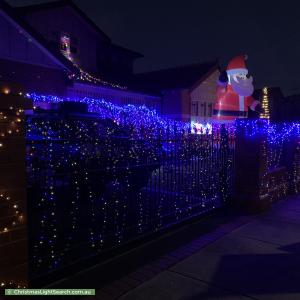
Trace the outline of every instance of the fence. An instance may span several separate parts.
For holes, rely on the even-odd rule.
[[[107,120],[78,116],[74,117],[59,115],[41,115],[30,116],[27,121],[27,167],[29,207],[30,215],[29,221],[31,269],[31,277],[41,276],[52,270],[56,270],[73,262],[77,259],[95,255],[144,235],[164,229],[174,224],[222,206],[229,201],[233,187],[235,139],[223,128],[212,135],[191,135],[184,133],[179,133],[171,138],[160,137],[154,138],[136,138],[127,130]]]
[[[141,237],[163,230],[175,224],[200,215],[229,203],[231,199],[237,198],[244,204],[263,206],[289,193],[298,193],[300,185],[300,125],[296,123],[274,126],[267,122],[241,121],[230,127],[215,127],[212,134],[190,135],[183,124],[163,120],[142,108],[133,108],[104,120],[105,114],[96,115],[88,114],[83,115],[58,112],[36,113],[25,118],[23,114],[30,104],[16,96],[4,96],[1,102],[7,104],[1,112],[1,132],[0,163],[2,178],[0,188],[0,242],[0,251],[5,254],[0,262],[0,274],[1,286],[25,286],[50,273],[63,270],[78,260],[101,255]],[[143,116],[148,116],[145,122],[139,122]],[[123,126],[117,125],[123,119]],[[30,252],[27,256],[27,243]],[[26,159],[26,177],[25,172],[25,155]]]

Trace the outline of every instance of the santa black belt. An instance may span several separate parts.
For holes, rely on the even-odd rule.
[[[247,117],[247,112],[245,111],[237,111],[221,110],[213,110],[213,115],[224,116],[232,116],[243,117]]]

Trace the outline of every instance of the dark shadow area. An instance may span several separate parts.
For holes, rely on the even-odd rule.
[[[300,242],[298,243],[296,243],[284,246],[279,248],[281,250],[288,252],[298,254],[296,253],[300,253]]]
[[[277,248],[291,253],[283,254],[260,254],[238,255],[226,255],[222,257],[213,277],[211,281],[214,284],[205,293],[185,298],[183,300],[209,299],[210,295],[215,295],[216,292],[215,287],[220,288],[220,292],[216,296],[224,298],[238,294],[250,297],[256,297],[259,295],[273,295],[274,299],[279,299],[283,300],[289,298],[288,294],[300,294],[300,287],[299,283],[300,275],[300,242],[293,244]]]
[[[181,224],[173,227],[166,231],[136,242],[135,248],[130,244],[127,250],[124,246],[121,254],[120,249],[116,252],[114,257],[110,254],[112,258],[100,263],[96,261],[91,268],[91,262],[88,263],[89,267],[85,272],[82,265],[82,271],[79,273],[52,284],[50,288],[94,288],[98,289],[128,274],[154,260],[183,246],[197,238],[209,233],[222,226],[231,222],[236,216],[241,216],[241,212],[235,211],[231,206],[218,211],[213,212],[206,216],[187,221],[184,226]]]

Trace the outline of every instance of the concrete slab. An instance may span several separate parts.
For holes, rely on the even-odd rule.
[[[172,270],[183,275],[205,281],[225,289],[231,290],[244,295],[258,299],[276,300],[289,299],[300,299],[300,255],[296,253],[289,253],[279,246],[260,241],[238,236],[235,232],[217,241],[173,267]],[[253,227],[253,231],[257,230]]]
[[[232,235],[239,235],[245,237],[256,239],[267,242],[272,243],[283,246],[288,246],[289,244],[293,244],[300,243],[300,224],[293,222],[289,222],[288,220],[268,219],[264,218],[254,222],[247,224],[240,228],[235,231]]]
[[[286,221],[288,222],[300,224],[300,198],[295,196],[287,199],[285,199],[273,205],[269,211],[257,217],[259,219],[269,219]]]
[[[166,271],[147,282],[120,298],[122,300],[215,300],[219,299],[234,300],[243,300],[252,299],[238,294],[228,292],[222,289],[210,286],[209,284],[171,272]]]
[[[174,266],[138,286],[119,299],[126,300],[178,300],[219,299],[228,300],[235,299],[288,300],[300,300],[300,197],[294,197],[275,204],[268,212],[251,217],[252,221],[236,229],[226,230],[222,229],[218,230],[222,237],[217,236],[216,240],[212,240],[195,253]],[[204,239],[206,235],[198,230],[199,238]],[[172,253],[177,253],[175,249]]]

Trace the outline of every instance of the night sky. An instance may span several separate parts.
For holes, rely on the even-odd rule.
[[[224,68],[230,58],[236,54],[247,53],[249,57],[248,63],[249,71],[253,75],[255,87],[260,87],[264,85],[281,87],[286,95],[300,93],[300,10],[295,3],[287,1],[248,1],[237,1],[187,0],[183,1],[161,0],[142,1],[138,0],[73,0],[116,44],[117,44],[142,53],[145,57],[137,62],[135,66],[136,72],[141,72],[216,59],[218,56]],[[10,4],[17,5],[35,4],[49,1],[19,0],[10,0]]]

